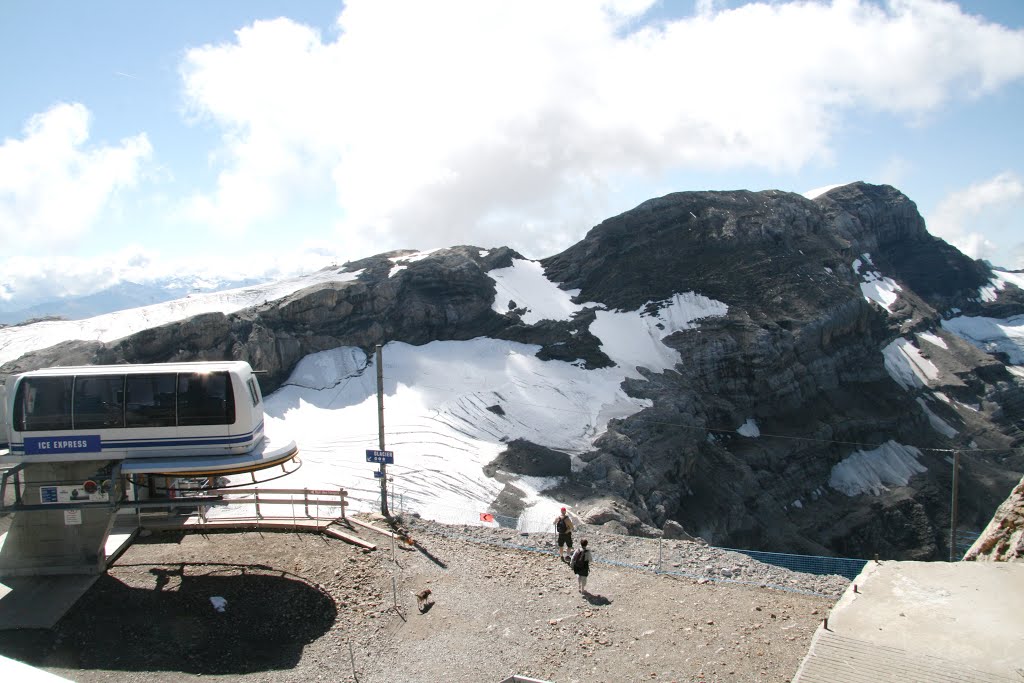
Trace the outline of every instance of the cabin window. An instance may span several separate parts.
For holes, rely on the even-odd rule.
[[[123,375],[114,376],[79,376],[75,378],[73,429],[123,428],[124,424],[124,387],[125,379]]]
[[[253,407],[257,406],[260,401],[260,396],[258,388],[256,382],[254,378],[250,377],[247,382],[247,384],[249,391]]]
[[[153,375],[129,375],[126,379],[126,400],[125,419],[127,427],[174,427],[176,423],[176,374],[155,374]]]
[[[23,431],[68,430],[72,428],[71,413],[73,377],[30,377],[20,382],[15,400],[14,421],[14,430]]]
[[[230,378],[227,372],[212,372],[208,373],[182,373],[178,375],[177,407],[178,413],[178,425],[183,426],[231,424],[235,422],[235,407]]]

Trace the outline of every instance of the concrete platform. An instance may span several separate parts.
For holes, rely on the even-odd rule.
[[[0,631],[14,629],[51,629],[98,579],[101,574],[68,574],[48,576],[13,576],[2,579],[0,586]],[[121,529],[111,533],[106,540],[105,549],[108,565],[127,549],[136,534],[137,529]],[[1,548],[7,535],[0,536]]]
[[[52,629],[56,624],[88,589],[99,579],[99,574],[86,575],[34,576],[6,577],[1,585],[8,589],[0,600],[0,631],[12,629]]]
[[[831,611],[827,628],[820,626],[792,683],[830,683],[853,681],[926,683],[947,681],[995,683],[1024,681],[1024,563],[959,562],[955,563],[891,562],[869,563]]]
[[[6,657],[0,655],[0,680],[11,681],[18,683],[71,683],[70,680]]]

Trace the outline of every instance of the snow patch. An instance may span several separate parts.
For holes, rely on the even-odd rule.
[[[875,495],[888,490],[888,486],[905,486],[913,475],[925,472],[926,468],[916,460],[921,455],[918,449],[890,440],[876,449],[868,451],[858,450],[834,466],[829,479],[829,486],[851,497],[856,495],[868,493]]]
[[[802,193],[803,196],[808,199],[813,200],[833,189],[843,186],[843,182],[838,184],[833,184],[820,187],[809,190]]]
[[[923,398],[918,397],[917,401],[928,418],[931,426],[935,430],[948,438],[954,438],[959,432],[951,426],[936,414],[932,412]]]
[[[540,262],[516,259],[510,267],[491,270],[487,274],[495,282],[496,296],[491,308],[496,312],[503,315],[509,313],[509,302],[514,300],[516,308],[526,308],[521,320],[527,324],[535,324],[543,320],[570,320],[573,314],[586,309],[599,306],[599,304],[576,304],[572,302],[572,297],[579,294],[579,290],[566,291],[559,288],[557,284],[547,279]]]
[[[984,302],[993,302],[997,300],[998,296],[998,292],[1002,287],[996,285],[993,283],[986,286],[981,286],[978,291],[979,293],[979,299]]]
[[[891,279],[882,276],[879,271],[867,269],[861,272],[864,262],[857,258],[852,264],[852,268],[855,273],[861,276],[862,280],[860,287],[864,298],[881,306],[891,313],[891,307],[898,299],[897,292],[901,291],[901,287]],[[873,266],[869,253],[861,255],[867,264]]]
[[[923,357],[917,348],[904,338],[898,338],[883,348],[884,366],[890,377],[906,390],[927,386],[928,381],[936,379],[939,374],[937,367],[929,360]]]
[[[319,391],[334,387],[339,383],[360,375],[367,367],[369,359],[363,351],[354,347],[343,347],[329,352],[317,353],[302,357],[284,386],[296,386]]]
[[[697,327],[694,321],[707,317],[727,315],[728,305],[691,292],[675,294],[668,305],[652,315],[644,313],[652,301],[633,312],[597,311],[595,320],[590,326],[589,331],[601,340],[601,349],[630,377],[637,378],[641,376],[634,368],[644,367],[657,372],[671,368],[680,361],[679,353],[662,342],[664,338],[678,331]]]
[[[760,436],[760,432],[755,420],[752,418],[748,418],[743,425],[742,425],[736,430],[740,435],[751,438],[756,438]]]
[[[988,285],[983,286],[979,288],[979,297],[982,301],[989,302],[994,302],[998,296],[998,292],[1004,289],[1007,284],[1012,284],[1024,291],[1024,274],[992,269],[993,276]]]
[[[1024,364],[1024,314],[1005,319],[961,316],[942,321],[943,328],[959,336],[976,347],[987,353],[1004,353],[1009,358],[1009,362],[1014,365]]]
[[[393,257],[388,258],[394,263],[399,264],[403,263],[408,264],[423,260],[430,256],[430,255],[443,250],[442,248],[436,248],[428,250],[421,251],[406,255]]]
[[[932,333],[918,333],[917,338],[944,349],[948,350],[948,346],[942,338]]]

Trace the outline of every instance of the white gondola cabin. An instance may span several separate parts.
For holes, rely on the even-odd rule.
[[[217,462],[264,450],[264,413],[259,385],[248,363],[240,361],[63,367],[38,370],[11,377],[6,382],[6,412],[9,452],[0,458],[4,463],[59,462],[78,460],[130,460],[136,463],[160,461],[174,470],[188,469],[192,458],[202,459],[217,469]],[[136,471],[151,469],[145,466],[135,466]]]

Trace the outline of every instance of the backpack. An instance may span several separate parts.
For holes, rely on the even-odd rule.
[[[584,550],[581,548],[575,550],[570,559],[569,566],[574,572],[578,573],[584,563],[583,559],[584,555]]]
[[[566,517],[560,516],[556,519],[555,526],[558,533],[566,533],[567,529]]]

